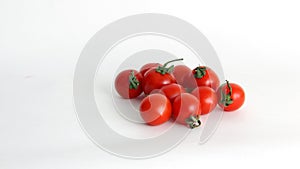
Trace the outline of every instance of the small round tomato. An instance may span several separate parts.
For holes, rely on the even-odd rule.
[[[145,94],[150,94],[152,90],[161,88],[164,86],[174,83],[176,83],[176,81],[174,77],[171,72],[173,71],[174,67],[174,65],[167,67],[168,64],[175,61],[184,60],[182,59],[174,59],[176,60],[172,60],[166,63],[162,66],[157,66],[159,67],[149,69],[145,74],[144,77],[142,85],[143,85],[143,90]]]
[[[199,100],[194,96],[192,94],[186,93],[182,93],[182,94],[176,97],[172,105],[173,113],[173,114],[172,118],[177,122],[181,124],[187,125],[191,128],[194,128],[200,126],[201,123],[199,117],[200,119],[201,109],[201,104]]]
[[[162,89],[155,89],[151,91],[150,94],[158,94],[156,93],[161,94],[166,95],[160,90]]]
[[[191,74],[192,70],[188,67],[184,65],[176,65],[174,68],[173,74],[178,84],[183,85],[184,85],[184,81],[186,77],[187,76]]]
[[[171,116],[172,110],[172,106],[170,102],[167,97],[161,94],[156,94],[158,93],[149,95],[143,99],[140,105],[140,112],[141,116],[146,123],[153,126],[161,124],[169,120]]]
[[[188,88],[194,88],[198,86],[205,86],[213,88],[215,91],[219,87],[220,83],[219,79],[217,75],[211,68],[204,66],[199,66],[192,70],[192,72],[189,76],[188,75],[184,81],[184,86]]]
[[[201,111],[202,109],[201,115],[204,115],[210,113],[216,106],[218,102],[217,96],[215,91],[212,88],[204,86],[202,86],[194,89],[191,94],[192,94],[198,98],[201,104]]]
[[[128,99],[129,98],[134,98],[138,96],[142,93],[142,85],[141,83],[143,79],[142,75],[137,71],[135,70],[125,70],[121,72],[117,75],[117,76],[114,83],[116,91],[118,92],[118,94],[124,98]]]
[[[159,66],[163,66],[159,63],[150,63],[143,65],[140,69],[140,73],[144,76],[147,71],[152,68],[158,67]]]
[[[245,100],[245,93],[241,86],[238,86],[240,85],[233,83],[229,83],[226,79],[226,83],[220,86],[218,90],[217,89],[217,94],[219,102],[218,105],[226,111],[233,111],[239,109],[243,104]]]
[[[185,91],[185,90],[181,85],[173,83],[173,84],[168,85],[163,87],[160,89],[161,93],[163,93],[172,103],[176,97],[182,93],[186,92]]]

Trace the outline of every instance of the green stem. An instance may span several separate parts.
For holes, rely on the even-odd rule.
[[[231,97],[232,93],[232,88],[228,80],[226,80],[227,87],[229,88],[229,94]]]
[[[185,120],[188,126],[192,129],[193,129],[200,126],[201,125],[200,116],[196,115],[198,116],[194,116],[192,115]]]
[[[167,68],[167,65],[170,63],[177,61],[181,61],[184,59],[182,58],[178,59],[176,59],[169,61],[164,64],[162,65],[164,66],[159,66],[156,68],[156,72],[161,73],[163,75],[167,73],[171,73],[173,71],[174,67],[174,65],[171,66]]]
[[[231,97],[232,95],[232,88],[228,80],[226,80],[226,85],[229,90],[228,94],[226,91],[226,90],[221,92],[221,97],[222,97],[221,101],[222,105],[224,105],[226,107],[233,103],[233,101]]]
[[[167,62],[162,66],[165,67],[170,63],[177,61],[182,61],[184,59],[182,58],[178,58],[180,59],[175,59]]]
[[[139,82],[134,74],[134,73],[133,69],[130,73],[129,80],[129,88],[132,89],[137,89],[139,84],[141,83]]]
[[[193,70],[195,70],[195,72],[194,77],[197,78],[201,78],[206,75],[206,70],[207,68],[203,66],[199,66]]]

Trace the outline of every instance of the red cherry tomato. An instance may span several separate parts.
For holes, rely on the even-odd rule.
[[[173,83],[173,84],[168,85],[163,87],[160,89],[161,93],[163,93],[172,103],[176,97],[182,93],[186,92],[185,91],[185,90],[181,85]]]
[[[162,89],[155,89],[151,91],[150,94],[161,94],[166,95],[160,90]]]
[[[155,126],[163,123],[169,120],[171,116],[172,110],[172,106],[170,102],[167,97],[161,94],[153,94],[149,95],[143,99],[140,105],[140,110],[141,116],[147,124]]]
[[[192,72],[185,80],[185,84],[184,86],[188,88],[194,88],[198,86],[205,86],[213,88],[215,91],[219,87],[220,83],[219,79],[217,75],[211,68],[204,66],[199,66],[192,70]]]
[[[229,83],[226,79],[226,83],[220,86],[218,90],[217,89],[217,94],[219,102],[218,105],[226,111],[233,111],[239,109],[243,104],[245,100],[245,93],[241,86],[238,86],[240,85],[233,83]]]
[[[152,68],[150,69],[145,73],[142,85],[143,85],[143,90],[145,94],[150,94],[152,90],[161,88],[164,86],[174,83],[176,83],[176,81],[174,77],[171,73],[172,72],[174,67],[173,65],[167,68],[166,66],[170,63],[175,61],[184,60],[182,59],[174,59],[176,60],[172,60],[166,63],[162,66],[158,66],[157,68]]]
[[[130,98],[134,98],[138,96],[143,92],[141,83],[143,78],[141,74],[138,71],[134,70],[124,70],[118,74],[115,80],[115,88],[119,95],[126,99]]]
[[[191,74],[192,70],[188,67],[184,65],[178,65],[174,67],[174,69],[173,74],[178,84],[183,85],[184,85],[184,81],[186,77],[187,76]]]
[[[201,104],[199,100],[194,96],[192,94],[186,93],[182,93],[182,94],[176,97],[173,103],[172,107],[173,111],[173,115],[172,117],[176,122],[187,125],[191,128],[194,128],[200,126],[201,123],[199,118],[201,113]]]
[[[218,102],[217,96],[215,91],[212,88],[204,86],[202,86],[194,89],[191,94],[192,94],[198,98],[201,104],[201,111],[202,109],[201,115],[204,115],[210,113],[216,106]]]
[[[143,65],[140,69],[140,73],[144,76],[147,71],[152,68],[158,67],[159,66],[163,66],[159,63],[150,63]]]

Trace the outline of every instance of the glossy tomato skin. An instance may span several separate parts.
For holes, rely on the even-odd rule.
[[[213,110],[214,110],[217,104],[218,104],[218,100],[216,92],[211,88],[206,86],[202,86],[194,89],[191,94],[197,97],[199,100],[201,104],[201,111],[202,109],[201,115],[204,115],[209,113]]]
[[[150,94],[158,94],[156,93],[161,94],[166,95],[160,90],[162,89],[155,89],[151,91]]]
[[[184,85],[184,81],[186,77],[190,75],[192,72],[192,70],[188,67],[184,65],[176,65],[174,68],[173,74],[178,84],[183,85]]]
[[[140,73],[144,76],[147,71],[152,68],[155,68],[159,66],[163,66],[159,63],[150,63],[143,65],[140,69]]]
[[[162,74],[156,71],[156,68],[151,68],[150,70],[146,72],[145,76],[144,76],[142,85],[144,93],[146,94],[150,94],[152,90],[157,89],[159,89],[163,87],[164,86],[174,83],[176,83],[176,81],[173,75],[169,73]]]
[[[141,94],[143,90],[142,89],[142,84],[141,84],[143,79],[142,75],[137,71],[135,70],[125,70],[121,72],[116,76],[115,83],[114,82],[115,88],[116,90],[121,97],[128,99],[137,97]],[[136,89],[132,88],[131,90],[130,88],[130,84],[129,79],[132,71],[134,72],[134,75],[139,82]]]
[[[222,93],[229,94],[230,91],[228,86],[225,84],[221,85],[217,91],[217,94],[219,102],[218,103],[220,107],[224,109],[224,111],[233,111],[239,109],[243,104],[245,100],[245,93],[243,89],[240,85],[233,83],[229,83],[232,89],[232,92],[230,98],[232,101],[232,103],[226,106],[226,103],[225,105],[223,101],[222,103]]]
[[[182,93],[185,93],[185,89],[180,85],[175,83],[171,84],[165,86],[160,89],[160,92],[166,96],[171,102],[172,103],[176,97]]]
[[[141,116],[145,122],[149,125],[155,126],[164,123],[170,119],[172,111],[172,106],[170,102],[167,97],[161,94],[155,93],[157,94],[153,94],[149,95],[143,99],[140,105],[140,112]]]
[[[196,97],[189,93],[182,93],[182,94],[176,97],[172,105],[173,115],[172,113],[172,118],[177,122],[185,125],[187,124],[186,120],[192,116],[195,117],[200,115],[201,113],[201,104],[199,100]]]
[[[217,75],[211,68],[204,66],[199,66],[192,70],[192,73],[188,74],[190,75],[186,77],[184,81],[184,87],[188,88],[192,88],[193,89],[197,87],[198,86],[206,86],[211,88],[215,90],[217,90],[220,84],[220,81]],[[207,69],[205,70],[205,74],[204,76],[199,78],[195,77],[197,68],[203,69]]]

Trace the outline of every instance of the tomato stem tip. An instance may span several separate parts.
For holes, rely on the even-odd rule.
[[[198,66],[198,67],[193,70],[195,70],[194,77],[197,78],[201,78],[206,75],[206,70],[207,68],[203,66]]]
[[[182,58],[178,59],[176,59],[166,62],[163,66],[159,66],[156,68],[156,72],[157,72],[163,75],[167,73],[169,73],[173,72],[174,69],[174,65],[172,65],[169,67],[167,67],[168,64],[176,61],[181,61],[184,59]]]
[[[226,90],[221,91],[221,104],[225,106],[226,107],[233,103],[233,101],[231,97],[232,95],[232,88],[228,80],[226,80],[226,87],[227,87],[229,91],[227,94]]]
[[[196,115],[198,116],[194,116],[192,115],[185,120],[188,126],[192,129],[193,129],[200,126],[201,125],[200,116]]]

